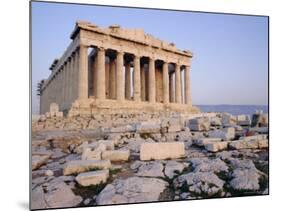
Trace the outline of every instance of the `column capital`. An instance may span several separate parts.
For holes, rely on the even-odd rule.
[[[86,44],[81,43],[80,42],[79,47],[85,48],[89,48],[88,47]]]
[[[100,51],[105,51],[105,48],[103,46],[99,46],[96,48]]]
[[[136,59],[140,59],[140,55],[138,54],[134,54],[134,58]]]
[[[124,54],[124,51],[122,50],[116,50],[117,52],[117,54]]]

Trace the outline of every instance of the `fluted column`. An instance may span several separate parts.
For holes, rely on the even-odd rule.
[[[180,70],[180,66],[181,65],[177,64],[175,66],[175,89],[176,95],[175,93],[176,97],[176,103],[181,103],[181,83]]]
[[[116,99],[120,101],[123,100],[124,100],[125,95],[124,91],[124,87],[123,72],[123,52],[119,52],[121,51],[117,52],[116,67]]]
[[[154,58],[149,58],[149,102],[154,103],[155,103],[156,86],[155,83],[156,83],[155,78],[155,62]]]
[[[73,84],[73,72],[74,66],[73,55],[71,55],[69,63],[70,63],[69,76],[69,103],[71,104],[73,100],[73,94],[72,90]]]
[[[97,58],[97,81],[96,79],[97,85],[97,99],[105,99],[105,85],[106,87],[105,80],[105,52],[104,48],[100,48],[98,49]]]
[[[127,62],[125,64],[125,98],[127,99],[131,99],[131,77],[130,64],[131,63]]]
[[[173,77],[174,79],[173,75],[174,77],[174,73],[171,73],[169,76],[169,90],[170,98],[170,102],[173,103],[175,102],[175,95],[174,82]]]
[[[74,94],[76,100],[78,97],[78,92],[79,76],[79,51],[78,48],[75,52],[75,67],[74,76],[75,74],[74,79]]]
[[[109,71],[110,71],[109,67],[110,69],[109,62],[107,59],[109,58],[106,58],[105,61],[106,61],[105,64],[105,95],[108,100],[109,96],[109,85],[110,87],[109,83],[110,85],[109,76]]]
[[[135,55],[134,60],[134,100],[136,101],[140,101],[141,99],[141,92],[140,75],[140,57],[137,55]]]
[[[64,107],[66,100],[66,65],[64,62],[62,69],[62,87],[63,85],[62,90],[62,104]]]
[[[165,103],[169,103],[169,78],[168,67],[168,63],[164,61],[163,66],[163,102]]]
[[[79,70],[78,94],[78,99],[87,99],[88,97],[88,58],[87,47],[83,45],[80,45],[79,52]]]
[[[191,107],[192,103],[191,95],[190,84],[190,66],[185,66],[185,104],[190,105]]]
[[[110,99],[115,99],[116,97],[116,67],[115,60],[111,58],[110,59],[109,68],[110,68],[109,72],[110,76],[110,84],[109,82],[110,90]]]
[[[145,101],[146,100],[145,89],[146,84],[145,77],[145,65],[142,65],[141,68],[141,72],[140,70],[141,74],[141,97],[142,101]]]
[[[69,78],[70,72],[70,61],[68,57],[66,64],[66,83],[65,88],[66,86],[65,93],[66,97],[65,100],[67,106],[69,103],[69,82],[70,76]]]

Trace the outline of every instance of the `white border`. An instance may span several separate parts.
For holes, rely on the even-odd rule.
[[[0,91],[1,89],[1,138],[0,143],[1,149],[0,153],[1,169],[0,177],[1,185],[1,210],[28,210],[29,178],[28,174],[29,170],[28,142],[29,136],[29,42],[29,2],[26,0],[10,0],[1,2],[1,48],[0,52],[1,64]],[[105,210],[112,210],[121,209],[125,211],[153,209],[170,210],[233,210],[263,210],[270,210],[278,207],[280,198],[280,155],[281,144],[280,135],[278,136],[279,127],[278,120],[281,117],[280,112],[280,70],[280,39],[281,35],[280,30],[280,13],[278,1],[270,0],[226,0],[192,0],[184,1],[180,0],[166,1],[136,0],[132,1],[128,0],[105,0],[101,1],[93,0],[69,0],[69,2],[102,4],[159,8],[232,13],[266,15],[270,15],[270,134],[270,196],[246,197],[223,199],[216,199],[182,202],[130,205],[103,207],[96,208],[70,209],[75,211],[92,209]]]

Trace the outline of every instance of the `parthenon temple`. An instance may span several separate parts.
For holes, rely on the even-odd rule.
[[[72,41],[63,54],[59,59],[55,59],[50,67],[51,73],[47,80],[42,80],[39,86],[40,104],[40,113],[44,113],[48,111],[51,103],[55,103],[59,105],[59,110],[67,113],[73,115],[91,114],[95,112],[118,113],[122,112],[153,111],[163,111],[196,112],[197,108],[192,106],[190,86],[190,61],[192,57],[192,52],[185,50],[182,51],[176,48],[175,44],[166,42],[144,33],[143,29],[126,29],[122,28],[118,25],[112,25],[107,28],[102,28],[88,22],[78,21],[70,37]]]

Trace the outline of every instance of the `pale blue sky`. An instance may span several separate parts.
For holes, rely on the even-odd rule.
[[[38,99],[36,95],[36,83],[40,80],[48,77],[50,73],[49,68],[54,58],[61,56],[70,42],[70,35],[77,20],[85,20],[96,24],[102,27],[106,27],[113,24],[118,24],[126,28],[143,28],[145,32],[151,34],[160,39],[175,43],[179,49],[190,49],[194,55],[191,65],[191,90],[194,104],[237,104],[266,105],[268,101],[268,17],[231,15],[189,12],[185,12],[161,10],[139,9],[85,5],[52,3],[32,2],[32,82],[33,112],[38,112]]]

